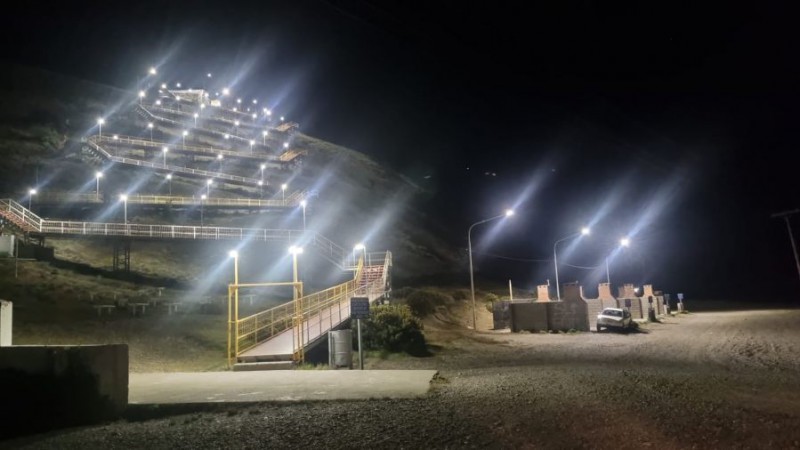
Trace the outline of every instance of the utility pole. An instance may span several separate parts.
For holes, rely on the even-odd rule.
[[[773,214],[770,216],[773,218],[777,218],[782,217],[785,221],[789,235],[790,241],[792,248],[798,274],[798,277],[800,277],[800,257],[798,257],[798,252],[795,241],[793,235],[789,217],[791,215],[800,213],[800,209],[794,209],[796,210],[791,210]]]

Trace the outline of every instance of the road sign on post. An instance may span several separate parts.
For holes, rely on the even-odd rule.
[[[369,317],[369,298],[365,297],[352,297],[350,307],[351,305],[351,317],[355,319],[365,319]]]
[[[368,297],[352,297],[350,305],[351,307],[351,318],[356,319],[357,321],[358,342],[359,362],[360,370],[363,370],[363,357],[361,333],[361,319],[369,318],[369,307],[370,305]]]

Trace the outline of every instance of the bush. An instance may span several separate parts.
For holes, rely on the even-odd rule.
[[[468,299],[470,296],[470,291],[464,289],[460,289],[455,291],[452,293],[452,298],[455,300],[459,301]]]
[[[413,314],[419,318],[423,318],[435,311],[436,306],[443,305],[449,300],[448,296],[435,291],[427,290],[416,290],[406,298],[405,302],[408,306]]]
[[[393,352],[404,352],[417,356],[427,355],[427,349],[421,323],[411,312],[410,308],[405,305],[381,305],[371,307],[369,319],[362,324],[362,343],[366,349]]]
[[[393,289],[391,294],[393,298],[406,298],[416,291],[416,289],[409,287],[404,287],[399,289],[394,290]]]

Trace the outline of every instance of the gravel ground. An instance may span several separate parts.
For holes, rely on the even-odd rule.
[[[120,421],[103,425],[59,431],[0,444],[12,448],[357,448],[738,448],[800,448],[800,310],[773,310],[767,311],[698,313],[665,319],[663,324],[649,324],[642,333],[512,334],[505,332],[473,333],[444,328],[427,330],[430,340],[441,347],[433,357],[369,361],[370,368],[436,368],[441,372],[429,395],[421,399],[238,405],[217,405],[200,410],[151,413],[148,419]]]

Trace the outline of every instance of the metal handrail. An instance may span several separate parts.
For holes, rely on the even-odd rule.
[[[240,152],[232,150],[217,149],[212,147],[206,147],[191,145],[169,143],[152,141],[126,136],[117,135],[116,139],[115,137],[92,135],[87,138],[87,140],[108,142],[114,144],[118,143],[134,145],[145,147],[160,148],[167,146],[171,151],[180,152],[206,153],[215,156],[221,154],[230,158],[236,158],[265,160],[269,162],[283,162],[279,156],[275,156],[251,153]]]
[[[212,178],[234,182],[253,185],[257,185],[260,179],[256,179],[216,172],[212,172],[199,169],[193,169],[180,166],[167,165],[117,156],[112,154],[103,148],[92,139],[90,138],[85,141],[103,154],[110,160],[119,163],[139,166],[168,171],[195,175],[208,178]]]
[[[131,204],[178,205],[198,205],[202,202],[204,206],[231,207],[289,207],[298,206],[306,191],[297,191],[284,199],[258,199],[213,197],[202,200],[198,197],[129,194],[126,201]],[[103,194],[89,193],[76,193],[50,192],[44,191],[36,194],[36,203],[59,202],[103,203],[107,200]]]
[[[384,252],[382,276],[363,286],[359,286],[365,272],[362,259],[358,263],[355,278],[343,283],[246,317],[239,319],[236,324],[239,355],[244,352],[277,335],[291,328],[292,320],[295,314],[298,302],[302,305],[301,324],[306,323],[306,327],[301,326],[301,342],[295,344],[296,350],[313,342],[308,333],[303,336],[302,329],[309,330],[307,325],[311,318],[318,315],[325,310],[350,299],[354,295],[368,296],[371,301],[384,294],[388,272],[388,268],[391,264],[391,252]],[[333,324],[331,316],[329,325],[334,326],[349,318],[349,307],[347,313],[339,316],[337,324]]]

